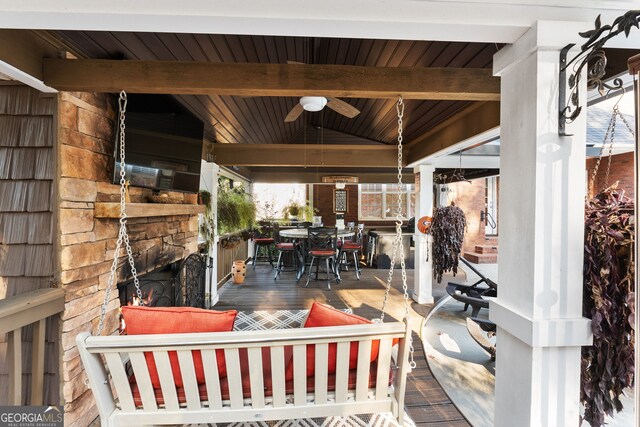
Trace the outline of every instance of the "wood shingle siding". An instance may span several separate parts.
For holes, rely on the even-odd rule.
[[[9,298],[26,292],[51,286],[54,272],[52,195],[55,172],[54,149],[54,127],[55,97],[42,94],[28,87],[2,85],[0,89],[0,298]],[[46,327],[45,372],[45,403],[59,403],[58,318],[48,318]],[[32,326],[22,328],[23,382],[23,396],[29,396]],[[0,342],[0,389],[8,390],[8,382],[6,356],[7,342]],[[8,395],[0,392],[0,404],[6,404]]]

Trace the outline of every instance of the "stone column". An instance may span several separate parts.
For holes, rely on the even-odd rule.
[[[205,290],[207,294],[205,303],[209,308],[218,302],[219,298],[217,290],[217,273],[218,269],[217,262],[218,235],[216,227],[214,241],[210,248],[208,255],[212,261],[210,268],[207,268]],[[211,192],[211,210],[217,214],[218,175],[220,167],[216,164],[202,160],[201,169],[201,176],[200,185],[201,189]]]
[[[580,347],[591,343],[590,321],[582,317],[582,290],[585,166],[586,104],[582,99],[585,110],[569,129],[573,137],[559,137],[557,129],[558,120],[559,50],[569,41],[578,39],[578,34],[566,34],[560,23],[539,22],[514,44],[498,52],[494,58],[494,73],[501,77],[501,146],[499,287],[497,299],[490,304],[489,317],[498,325],[494,425],[499,426],[579,426]]]
[[[415,214],[416,224],[414,231],[415,252],[414,281],[414,291],[412,295],[413,299],[420,304],[432,304],[434,300],[432,292],[432,284],[433,276],[431,256],[431,248],[432,240],[431,236],[420,233],[417,228],[417,221],[421,216],[433,216],[433,174],[436,168],[431,165],[419,165],[414,169],[417,179],[416,210]]]

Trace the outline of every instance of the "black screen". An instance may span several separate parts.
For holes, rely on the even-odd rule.
[[[163,95],[129,94],[125,118],[125,128],[126,148],[125,152],[126,178],[132,186],[188,192],[197,192],[199,187],[204,125],[199,119],[186,110],[171,97]],[[116,144],[114,183],[120,183],[120,161],[119,144]]]

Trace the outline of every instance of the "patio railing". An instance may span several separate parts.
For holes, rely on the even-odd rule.
[[[28,292],[12,297],[0,300],[0,334],[8,333],[8,350],[7,354],[9,385],[8,398],[8,405],[21,405],[28,401],[30,405],[43,405],[44,396],[45,356],[45,327],[47,318],[64,311],[64,290],[56,288],[47,288]],[[32,343],[31,354],[32,353],[30,399],[25,399],[22,393],[23,352],[22,347],[22,328],[33,323]]]

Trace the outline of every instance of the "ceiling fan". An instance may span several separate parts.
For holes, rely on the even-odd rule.
[[[316,112],[321,110],[326,106],[340,114],[350,118],[352,118],[358,115],[360,111],[346,102],[336,98],[331,97],[311,96],[304,96],[300,98],[299,103],[294,106],[287,115],[284,120],[284,122],[293,122],[301,115],[303,111],[307,111]]]
[[[321,110],[326,106],[340,114],[350,118],[357,116],[360,112],[360,111],[346,102],[334,97],[310,96],[304,96],[300,98],[299,103],[294,106],[285,117],[284,122],[293,122],[305,111],[316,112]],[[304,63],[288,60],[287,63],[292,64],[303,65]]]

